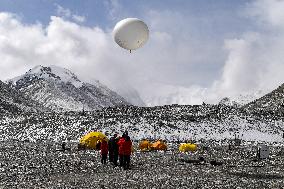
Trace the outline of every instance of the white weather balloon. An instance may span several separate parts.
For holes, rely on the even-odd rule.
[[[135,18],[127,18],[122,20],[116,24],[113,30],[113,36],[116,43],[121,47],[128,50],[134,50],[139,48],[143,46],[147,41],[149,37],[149,31],[147,26],[142,20]]]

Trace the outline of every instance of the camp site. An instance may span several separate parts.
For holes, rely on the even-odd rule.
[[[284,0],[0,0],[0,189],[90,189],[193,189],[284,189]]]
[[[132,188],[164,188],[166,183],[167,188],[187,188],[192,186],[205,188],[213,185],[220,188],[256,186],[260,187],[273,186],[280,189],[283,185],[283,170],[284,152],[281,140],[277,141],[269,140],[258,141],[253,138],[246,139],[239,131],[238,135],[234,129],[224,130],[216,121],[214,124],[214,114],[208,114],[208,126],[204,127],[204,122],[194,121],[182,118],[178,118],[181,112],[177,114],[172,113],[181,108],[193,108],[193,107],[173,106],[157,107],[154,114],[153,109],[132,107],[107,108],[102,111],[81,113],[72,112],[61,114],[44,114],[39,120],[36,114],[25,115],[22,119],[5,119],[3,123],[7,128],[2,135],[6,137],[1,143],[1,183],[8,187],[33,188],[41,187],[45,188],[62,187],[72,188],[74,186],[81,188],[87,188],[95,185],[99,188],[127,187]],[[115,167],[109,161],[104,166],[100,161],[100,151],[97,144],[104,140],[108,141],[115,132],[120,136],[126,129],[133,142],[130,170],[123,170],[120,166]],[[203,123],[203,132],[197,133],[195,125]],[[48,124],[43,127],[36,129],[32,126],[43,122]],[[204,138],[204,134],[211,132],[211,139]],[[194,116],[195,121],[201,119],[199,113]],[[271,132],[271,136],[277,139],[277,132]],[[191,127],[182,126],[180,120],[189,125]],[[228,131],[228,137],[221,138],[219,132],[225,136]],[[211,128],[218,129],[215,135]],[[57,123],[56,130],[53,125],[48,123]],[[174,125],[179,132],[173,132]],[[230,126],[235,127],[237,120]],[[146,130],[137,129],[142,127]]]

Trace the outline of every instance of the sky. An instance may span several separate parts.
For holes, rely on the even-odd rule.
[[[6,80],[23,74],[36,65],[56,65],[69,69],[85,81],[97,80],[120,93],[132,89],[137,90],[143,100],[149,105],[159,105],[175,103],[182,104],[199,104],[203,102],[216,103],[223,98],[253,93],[259,90],[269,92],[283,83],[284,53],[284,0],[240,0],[236,1],[220,0],[158,0],[152,1],[138,0],[13,0],[0,0],[0,80]],[[150,33],[149,41],[141,48],[131,53],[119,47],[113,40],[112,31],[117,22],[128,17],[135,17],[143,20],[148,26]]]

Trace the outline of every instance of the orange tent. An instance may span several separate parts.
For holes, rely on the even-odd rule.
[[[139,143],[139,149],[143,151],[149,150],[151,145],[150,141],[149,141],[145,139],[143,140]]]
[[[151,149],[156,150],[166,150],[167,149],[167,145],[161,140],[159,140],[155,142],[151,145]]]

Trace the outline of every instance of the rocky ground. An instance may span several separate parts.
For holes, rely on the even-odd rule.
[[[99,151],[76,151],[76,144],[69,144],[70,150],[64,152],[59,150],[61,145],[45,142],[37,143],[8,141],[0,143],[0,188],[284,188],[284,154],[282,148],[278,146],[270,147],[271,151],[269,159],[259,161],[255,160],[256,147],[252,145],[241,146],[229,151],[227,146],[200,146],[197,152],[189,154],[182,154],[178,152],[176,144],[169,144],[169,150],[165,152],[142,152],[136,151],[132,157],[132,165],[130,170],[123,170],[119,167],[113,168],[112,164],[100,165]],[[205,162],[195,161],[201,157],[205,158]]]

